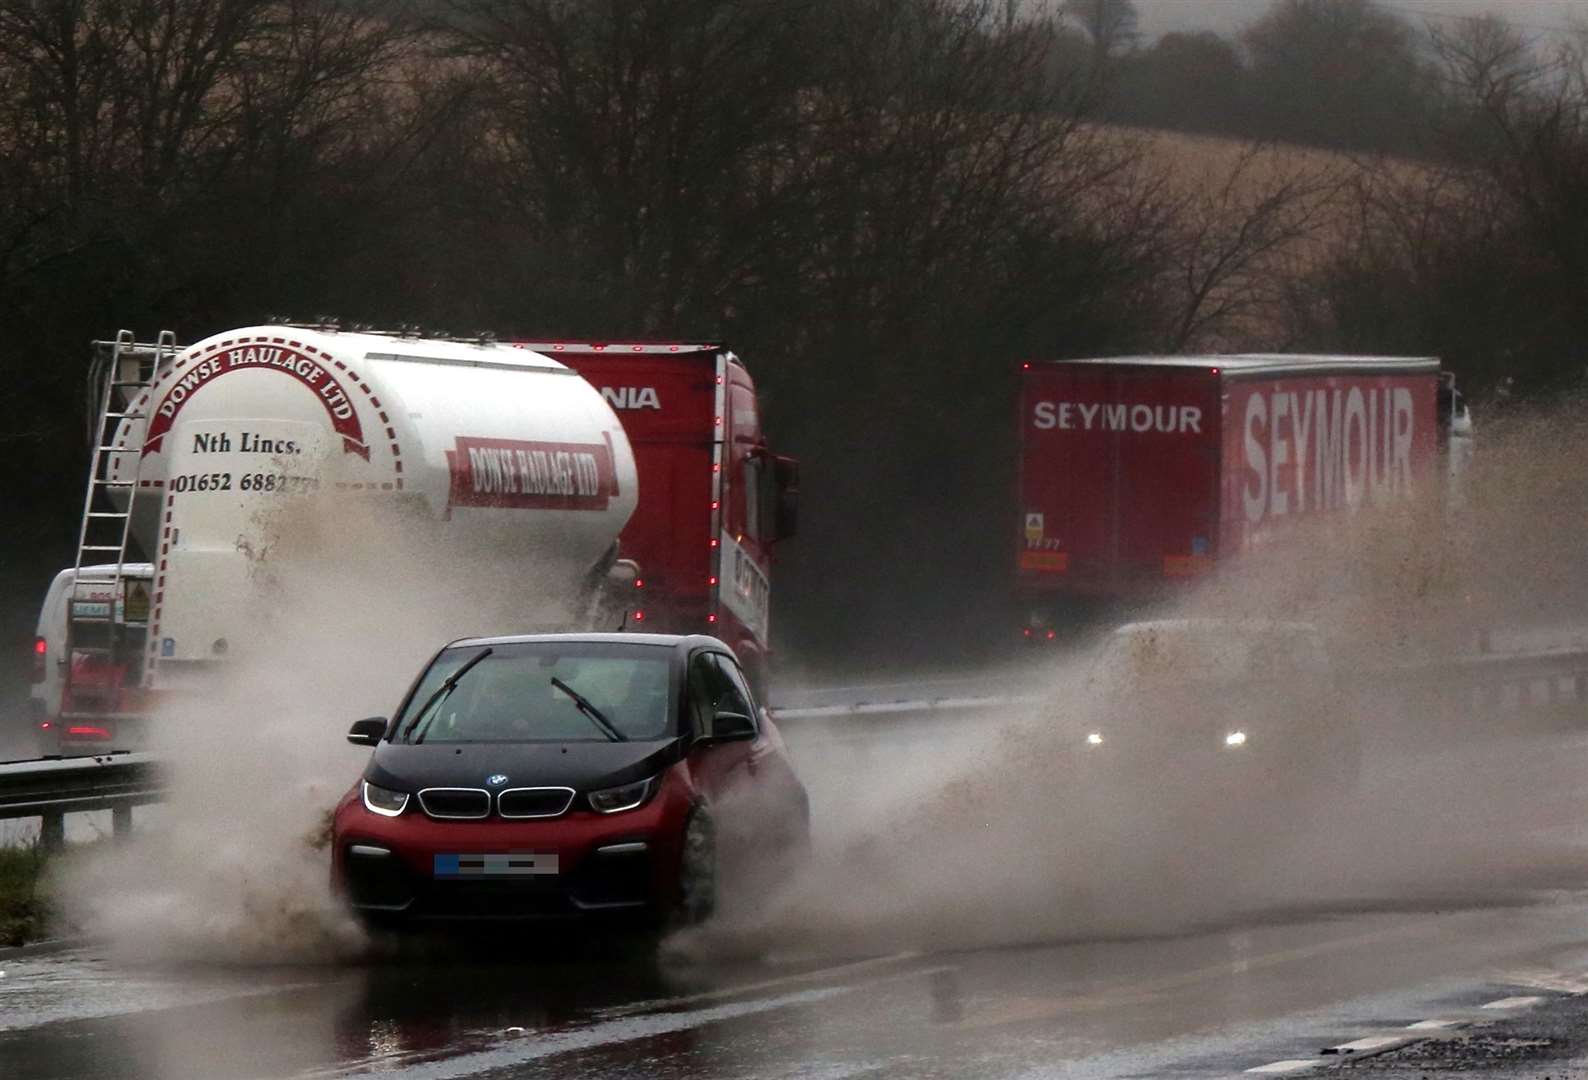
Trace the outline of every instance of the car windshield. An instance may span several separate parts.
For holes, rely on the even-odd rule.
[[[466,672],[462,669],[483,652],[483,646],[463,646],[445,650],[425,673],[398,722],[398,742],[414,743],[610,741],[615,734],[623,739],[646,740],[666,737],[671,728],[670,650],[662,646],[590,642],[539,642],[496,645]],[[447,679],[462,671],[449,691],[444,689]]]

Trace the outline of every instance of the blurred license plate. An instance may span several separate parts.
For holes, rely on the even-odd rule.
[[[434,859],[434,877],[441,878],[492,876],[519,876],[556,875],[559,871],[558,854],[515,852],[498,854],[435,854]]]

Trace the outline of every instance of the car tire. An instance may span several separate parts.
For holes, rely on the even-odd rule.
[[[718,859],[715,824],[704,807],[697,807],[691,814],[684,827],[680,847],[678,903],[672,921],[678,926],[697,926],[709,919],[716,909],[718,877]]]

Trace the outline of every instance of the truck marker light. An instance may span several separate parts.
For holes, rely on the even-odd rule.
[[[645,618],[645,614],[643,610],[636,610],[633,614],[633,620],[636,622],[642,622]]]
[[[632,351],[636,353],[640,353],[644,351],[644,345],[632,345]]]
[[[708,586],[716,586],[718,583],[718,578],[715,576],[708,576]]]
[[[723,375],[717,375],[715,378],[716,385],[722,385],[724,381]]]
[[[714,511],[720,509],[720,502],[715,500],[710,503],[710,509]]]
[[[1028,627],[1023,628],[1023,636],[1029,639],[1032,635],[1032,629]]]
[[[48,730],[52,729],[53,725],[52,721],[44,720],[39,723],[40,730]]]
[[[710,614],[708,614],[707,619],[708,624],[715,624],[717,620],[717,616],[714,612]]]
[[[719,545],[719,540],[716,538],[712,538],[709,542],[709,547],[713,549],[717,548]]]
[[[1056,631],[1051,629],[1046,632],[1045,636],[1047,640],[1051,641],[1056,639]]]
[[[46,662],[48,651],[47,639],[41,636],[36,638],[33,649],[34,660],[31,681],[36,684],[45,681],[47,677],[47,667]]]
[[[1022,362],[1022,370],[1029,370],[1031,366],[1030,362]]]
[[[644,583],[643,579],[636,578],[634,584],[635,588],[639,589],[644,587]]]
[[[713,474],[721,472],[721,467],[719,463],[714,463],[712,467]]]

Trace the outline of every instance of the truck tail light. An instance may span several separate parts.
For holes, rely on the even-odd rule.
[[[717,616],[714,612],[707,615],[707,624],[715,624],[717,621]]]
[[[1024,627],[1023,630],[1023,636],[1028,639],[1032,637],[1033,632],[1030,627]]]
[[[67,738],[84,739],[96,741],[108,741],[112,740],[112,734],[107,728],[95,725],[70,725],[67,729]]]
[[[638,622],[643,622],[646,616],[643,610],[637,610],[633,612],[633,621]]]
[[[1056,631],[1051,629],[1046,631],[1045,636],[1047,640],[1052,641],[1056,639]]]
[[[48,643],[46,638],[40,636],[35,638],[33,649],[33,661],[31,681],[36,684],[45,681],[47,670]]]

